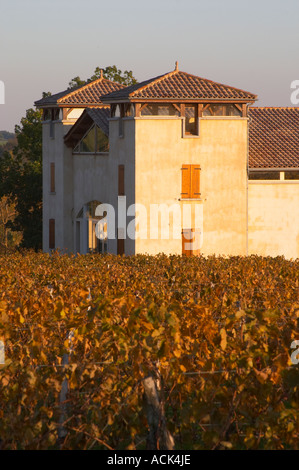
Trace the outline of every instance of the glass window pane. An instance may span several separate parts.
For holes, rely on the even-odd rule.
[[[203,116],[235,116],[240,117],[242,116],[242,112],[233,104],[229,104],[225,105],[221,104],[210,104],[203,112]]]
[[[211,113],[210,107],[209,107],[203,110],[203,116],[209,116],[213,115]]]
[[[224,111],[226,116],[236,116],[240,117],[242,116],[242,112],[234,105],[233,104],[231,105],[226,105]]]
[[[223,116],[224,112],[223,105],[210,105],[211,114],[214,116]]]
[[[285,171],[285,180],[299,180],[299,171]]]
[[[97,126],[96,127],[96,151],[97,153],[102,152],[108,152],[109,150],[109,140],[108,138],[101,129]]]
[[[134,117],[134,104],[125,104],[125,117]]]
[[[195,106],[185,106],[185,130],[186,134],[191,134],[196,135],[196,127],[197,129],[196,122],[196,110]]]
[[[171,104],[166,105],[154,104],[149,104],[142,108],[141,112],[141,116],[179,116],[179,111]]]
[[[252,180],[280,180],[280,172],[278,171],[250,171],[249,174],[249,179]]]
[[[95,151],[95,130],[94,125],[92,128],[86,135],[82,140],[80,146],[80,151],[83,152],[94,153]]]

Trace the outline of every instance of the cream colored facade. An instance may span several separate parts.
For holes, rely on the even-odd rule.
[[[263,181],[249,181],[249,211],[248,232],[249,254],[257,254],[263,256],[284,256],[289,259],[294,259],[299,258],[299,181],[279,181],[275,182]]]
[[[199,251],[206,255],[214,254],[221,255],[246,255],[247,195],[247,173],[246,169],[247,155],[247,118],[201,118],[199,124],[199,136],[183,137],[181,118],[162,119],[161,118],[136,118],[135,141],[136,148],[135,171],[136,203],[147,207],[147,239],[136,239],[136,252],[154,254],[161,252],[182,254],[182,239],[151,240],[151,224],[154,222],[150,216],[150,208],[152,204],[165,204],[169,207],[179,205],[183,211],[185,205],[201,205],[202,226],[202,245]],[[182,164],[200,164],[200,198],[196,200],[186,200],[181,198],[182,174]],[[190,228],[181,216],[181,221],[170,221],[170,234],[174,233],[172,223],[181,223],[180,229]],[[160,236],[161,220],[158,232]]]

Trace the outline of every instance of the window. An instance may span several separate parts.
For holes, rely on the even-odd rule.
[[[73,153],[109,153],[109,140],[100,127],[93,125],[77,145],[74,149]]]
[[[185,134],[190,135],[196,135],[198,134],[197,129],[197,106],[193,105],[186,105],[185,108]]]
[[[55,249],[55,219],[49,219],[49,249]]]
[[[43,119],[44,121],[51,120],[52,115],[51,110],[52,109],[46,108],[44,109],[43,110]]]
[[[182,165],[181,172],[182,170],[182,182],[181,199],[195,199],[200,198],[200,171],[201,169],[199,165],[191,164]]]
[[[284,172],[285,174],[285,180],[299,180],[299,171],[286,171]]]
[[[109,142],[108,138],[101,129],[97,126],[95,126],[96,138],[95,146],[96,150],[96,153],[107,153],[109,150]]]
[[[242,117],[242,113],[241,108],[237,106],[239,105],[233,104],[209,104],[204,106],[203,111],[203,116],[229,116]]]
[[[141,109],[141,116],[179,116],[180,114],[179,110],[173,105],[171,104],[163,104],[153,103],[155,104],[150,104],[144,105]]]
[[[127,117],[134,117],[135,113],[135,111],[134,104],[132,104],[128,103],[130,104],[125,104],[124,111],[124,116]]]
[[[52,162],[50,165],[50,191],[51,193],[55,193],[55,163]]]
[[[278,171],[249,171],[249,180],[280,180],[280,172]]]
[[[111,107],[111,115],[112,119],[113,117],[118,118],[123,117],[124,113],[124,104],[113,104]]]

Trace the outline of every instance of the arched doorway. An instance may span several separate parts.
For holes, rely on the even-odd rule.
[[[76,218],[75,237],[75,251],[82,254],[89,253],[107,253],[108,247],[107,227],[105,223],[102,229],[103,234],[100,239],[97,236],[97,231],[96,229],[98,222],[104,218],[104,216],[95,216],[96,207],[102,204],[101,201],[93,200],[84,205],[78,213]]]

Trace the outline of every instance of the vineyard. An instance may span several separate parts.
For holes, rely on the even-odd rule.
[[[289,261],[282,258],[242,257],[222,258],[214,257],[146,256],[124,257],[109,255],[85,255],[74,257],[55,253],[51,255],[25,252],[0,256],[0,337],[5,349],[5,363],[0,366],[0,449],[7,449],[178,449],[298,449],[299,435],[299,366],[291,363],[292,342],[299,339],[299,260]]]

